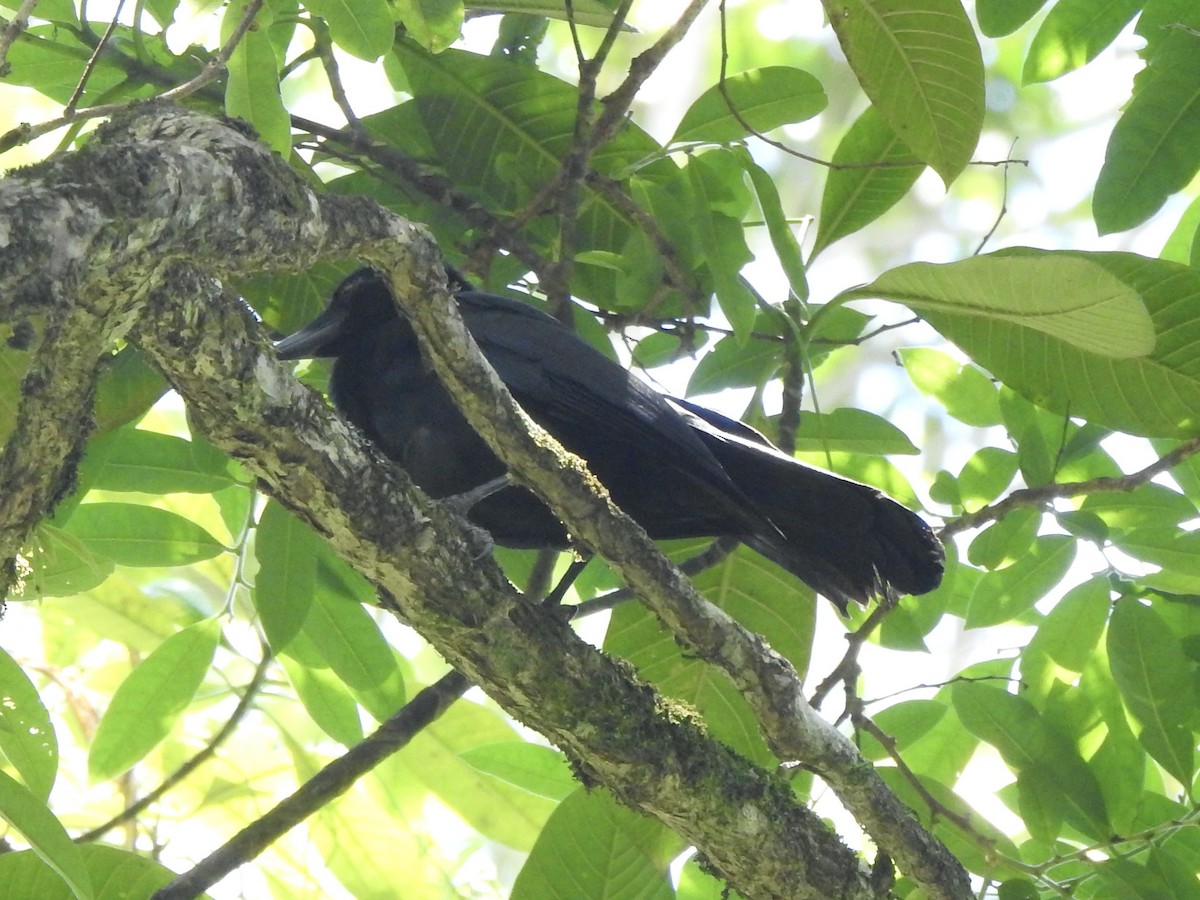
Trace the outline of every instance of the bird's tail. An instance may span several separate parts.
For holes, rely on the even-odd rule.
[[[801,579],[844,610],[850,600],[865,602],[875,596],[889,600],[904,594],[921,594],[932,590],[941,582],[945,550],[928,525],[914,513],[872,487],[809,467],[780,452],[754,429],[686,401],[676,401],[699,435],[739,489],[777,530],[743,536],[743,542]]]

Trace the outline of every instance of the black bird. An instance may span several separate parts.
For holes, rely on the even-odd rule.
[[[450,278],[462,317],[481,350],[525,411],[569,450],[581,457],[619,505],[655,539],[733,536],[792,573],[845,611],[848,601],[929,592],[941,581],[944,557],[942,546],[924,521],[874,488],[808,467],[781,452],[755,429],[690,402],[663,396],[582,340],[559,322],[526,303],[476,291],[453,271]],[[461,494],[504,474],[505,467],[467,423],[421,353],[412,325],[399,314],[384,278],[371,269],[360,269],[339,283],[326,310],[308,325],[275,345],[280,359],[333,357],[330,393],[336,407],[435,499]],[[474,504],[468,518],[502,545],[521,548],[566,547],[568,533],[547,507],[525,488],[510,485]]]

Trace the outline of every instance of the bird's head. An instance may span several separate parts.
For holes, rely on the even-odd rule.
[[[335,288],[327,308],[307,325],[277,342],[275,348],[278,357],[283,360],[336,357],[353,351],[361,337],[377,331],[397,319],[398,315],[389,286],[381,275],[371,268],[362,268],[350,274]],[[455,269],[447,267],[448,280],[452,293],[471,289],[471,283]]]

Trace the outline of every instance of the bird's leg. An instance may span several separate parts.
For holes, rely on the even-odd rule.
[[[577,556],[573,559],[564,575],[542,601],[543,606],[549,608],[560,608],[563,597],[587,565],[591,558],[588,554]]]
[[[458,494],[443,498],[442,502],[448,506],[450,510],[464,519],[478,503],[504,489],[512,483],[509,475],[505,474],[481,484],[471,489]]]
[[[441,499],[453,514],[459,517],[468,533],[475,552],[475,558],[480,559],[494,548],[495,543],[491,535],[486,530],[471,523],[468,517],[470,510],[478,503],[508,486],[512,482],[507,474],[490,480],[467,491]]]

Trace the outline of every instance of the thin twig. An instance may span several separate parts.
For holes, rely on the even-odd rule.
[[[1152,464],[1137,472],[1121,476],[1107,476],[1079,482],[1055,483],[1013,491],[1003,500],[948,522],[939,532],[943,542],[956,534],[1002,518],[1015,509],[1028,507],[1041,508],[1053,500],[1104,492],[1129,492],[1149,482],[1154,478],[1200,452],[1200,436],[1184,442]]]
[[[251,860],[289,830],[345,792],[361,777],[408,744],[417,733],[445,712],[471,685],[468,679],[456,671],[452,671],[421,691],[375,732],[340,757],[332,761],[294,792],[199,863],[153,895],[153,900],[183,900],[197,896],[238,867]]]
[[[98,62],[118,24],[118,19],[126,0],[119,0],[107,27],[93,51],[86,64],[79,80],[65,108],[66,113],[72,113],[75,109]]]

